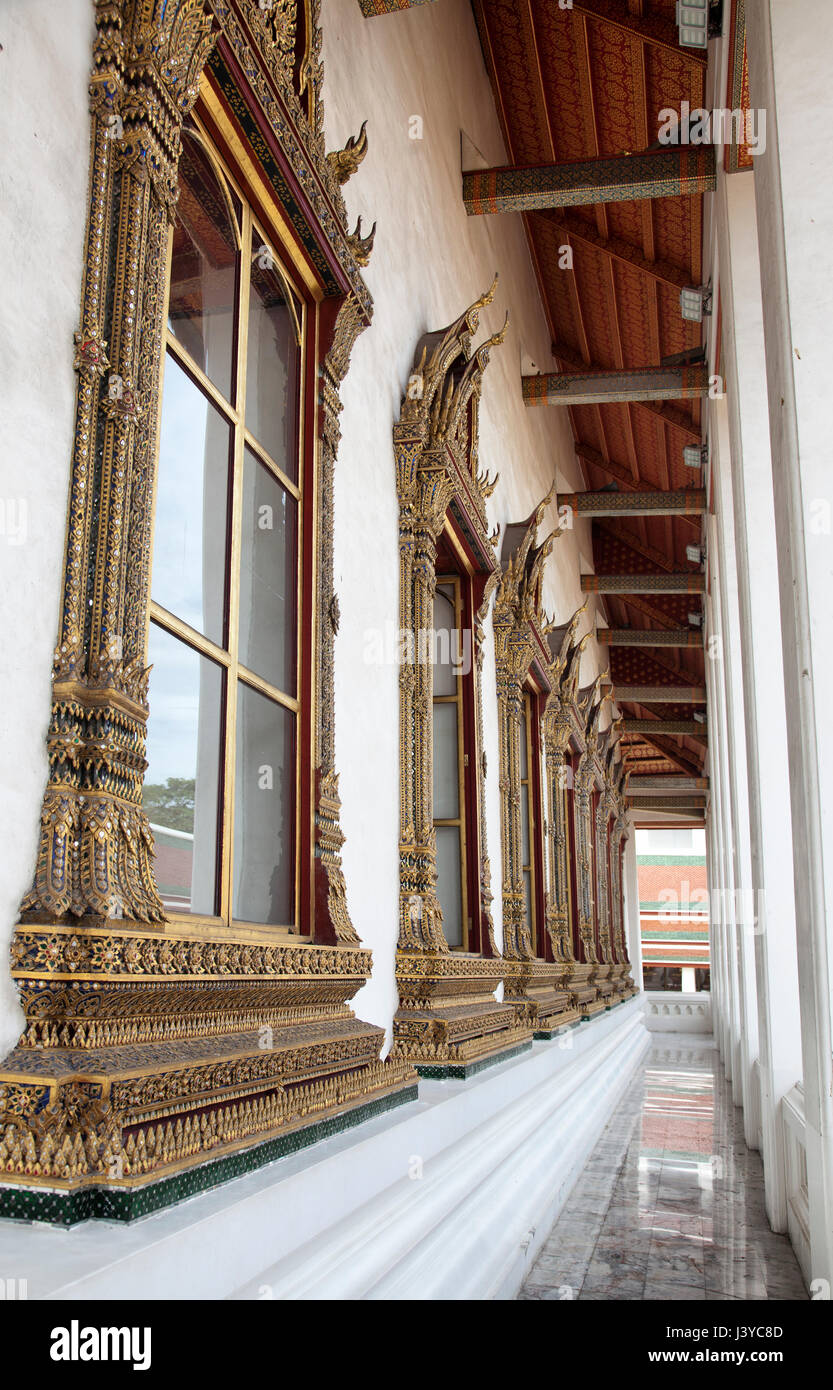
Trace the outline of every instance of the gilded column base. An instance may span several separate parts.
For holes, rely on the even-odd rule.
[[[520,1019],[512,1003],[495,1001],[494,991],[503,978],[505,962],[499,959],[486,959],[453,953],[410,952],[398,951],[396,969],[400,1003],[394,1019],[392,1058],[411,1063],[421,1076],[464,1079],[485,1066],[531,1047],[532,1028]]]
[[[569,968],[566,962],[548,962],[536,958],[529,960],[503,960],[503,976],[505,984],[504,1000],[517,1008],[519,1021],[525,1022],[531,1029],[535,1039],[551,1039],[564,1027],[582,1017],[580,1009],[573,1004],[566,979]]]
[[[111,920],[91,927],[26,923],[17,930],[12,952],[28,1025],[18,1045],[0,1066],[0,1215],[70,1224],[90,1217],[129,1220],[237,1176],[393,1105],[416,1097],[416,1074],[403,1060],[379,1061],[384,1030],[356,1019],[347,1003],[369,974],[370,953],[356,947],[325,947],[212,932],[202,937]]]
[[[622,966],[623,973],[620,980],[621,995],[622,999],[632,998],[640,992],[638,987],[633,979],[631,973],[632,967],[629,962]]]
[[[629,965],[622,963],[616,963],[611,966],[610,975],[610,980],[613,985],[615,997],[621,998],[627,987],[627,983],[626,974],[629,970]]]
[[[569,964],[567,982],[573,1006],[579,1009],[581,1016],[586,1018],[603,1010],[605,1006],[604,1001],[599,998],[595,983],[595,973],[599,967],[591,963],[581,963],[574,961]]]
[[[608,963],[600,963],[595,967],[594,982],[598,996],[603,1000],[605,1004],[609,1004],[611,999],[615,992],[615,986],[610,976],[613,967]]]

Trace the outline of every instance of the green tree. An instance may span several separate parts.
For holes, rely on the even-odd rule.
[[[143,789],[143,806],[150,821],[161,826],[193,833],[194,823],[195,789],[195,779],[169,777],[165,784],[146,784]]]

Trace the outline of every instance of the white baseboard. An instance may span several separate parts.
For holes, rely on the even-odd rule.
[[[616,1104],[649,1046],[641,1004],[637,997],[512,1060],[490,1067],[467,1081],[421,1081],[419,1100],[224,1186],[128,1226],[95,1222],[68,1231],[5,1223],[0,1228],[0,1265],[28,1283],[29,1298],[116,1299],[501,1299],[514,1297]]]
[[[712,1034],[712,1015],[710,994],[706,991],[692,994],[668,991],[648,991],[643,994],[646,1017],[646,1025],[651,1032],[663,1032]]]

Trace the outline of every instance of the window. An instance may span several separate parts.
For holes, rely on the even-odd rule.
[[[575,790],[575,775],[578,757],[570,750],[565,757],[565,774],[563,792],[563,802],[567,842],[566,867],[569,904],[569,922],[574,956],[577,961],[581,962],[585,960],[580,930],[580,889],[578,859],[577,810],[577,800]]]
[[[464,707],[463,703],[464,665],[460,636],[463,631],[461,583],[457,575],[438,577],[434,604],[433,699],[433,805],[437,852],[438,897],[443,914],[443,930],[450,947],[462,948],[466,941],[467,895],[465,813]]]
[[[521,833],[520,850],[522,867],[526,921],[529,927],[529,940],[537,956],[543,959],[552,959],[552,943],[546,927],[546,874],[543,836],[545,820],[543,790],[547,780],[541,732],[541,707],[543,698],[534,686],[531,679],[522,694],[520,741],[520,763]],[[560,787],[555,790],[556,797],[562,794]]]
[[[536,755],[537,740],[533,740],[533,721],[534,713],[531,693],[525,690],[523,697],[520,746],[521,752],[520,776],[521,798],[521,847],[526,917],[530,930],[530,941],[536,944],[538,937],[538,925],[535,861],[536,857],[534,845],[538,827],[535,798],[534,760]]]
[[[645,991],[669,991],[680,992],[682,988],[682,971],[681,967],[645,966],[643,970],[643,987]]]
[[[159,889],[169,912],[298,930],[299,924],[299,718],[302,670],[299,625],[304,486],[301,397],[307,308],[282,261],[280,240],[248,202],[196,121],[184,133],[176,223],[172,233],[169,310],[160,431],[152,575],[148,758],[143,800],[155,835]]]

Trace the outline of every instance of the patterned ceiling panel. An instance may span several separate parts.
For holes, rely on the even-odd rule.
[[[594,158],[599,153],[593,114],[594,95],[591,84],[591,71],[588,63],[585,27],[582,16],[574,11],[560,9],[549,0],[530,0],[529,4],[510,6],[517,10],[529,9],[534,17],[534,35],[529,47],[529,55],[533,62],[546,100],[552,141],[551,149],[557,162]],[[497,7],[489,3],[482,7],[488,11],[490,31],[497,24]]]
[[[576,246],[574,256],[576,284],[592,365],[614,370],[622,365],[619,353],[619,323],[615,311],[610,260],[593,249]]]
[[[575,285],[572,273],[564,270],[559,265],[560,249],[566,242],[564,236],[553,222],[541,217],[535,217],[535,234],[532,249],[539,280],[550,287],[545,306],[552,335],[571,349],[578,358],[582,356],[579,319],[575,311]],[[574,262],[577,253],[574,248]]]
[[[679,111],[683,101],[688,101],[692,109],[704,103],[705,83],[705,70],[702,66],[693,64],[685,52],[676,53],[646,43],[644,47],[646,75],[645,93],[646,99],[646,119],[650,145],[657,141],[660,128],[659,112],[669,107]],[[657,6],[652,3],[650,12],[657,13]]]
[[[594,524],[594,555],[597,573],[654,574],[661,568],[650,554],[640,553],[639,539],[631,530],[629,517],[627,526],[624,521],[617,523],[617,533],[606,525]],[[681,564],[679,572],[695,573],[697,569],[686,560]],[[675,568],[669,556],[667,565],[669,571]],[[679,595],[675,597],[688,597]]]
[[[671,594],[652,594],[635,596],[605,596],[611,607],[615,599],[617,617],[616,626],[644,628],[688,628],[688,613],[693,611],[692,601],[694,596]],[[637,621],[641,616],[645,621]]]
[[[623,326],[621,333],[624,361],[620,364],[625,367],[640,367],[654,364],[656,348],[652,325],[655,302],[655,281],[642,272],[607,258],[613,269],[616,300],[617,319]]]
[[[611,649],[609,663],[614,684],[663,686],[698,685],[702,683],[702,670],[698,673],[690,659],[690,652],[696,653],[696,649],[682,649],[678,652],[672,649],[667,667],[655,658],[650,651],[638,648],[616,647]]]
[[[600,407],[601,427],[610,458],[621,463],[631,474],[633,449],[630,422],[634,412],[624,403]]]
[[[480,4],[474,7],[485,58],[496,95],[510,160],[525,165],[548,162],[552,158],[546,105],[540,82],[530,80],[530,74],[536,71],[535,46],[531,17],[526,4],[517,4],[512,0],[488,0],[489,26],[483,23]],[[500,42],[497,51],[493,39]]]
[[[602,439],[599,418],[599,411],[594,406],[576,406],[571,408],[571,413],[573,420],[576,439],[598,453],[602,452]],[[606,474],[591,485],[596,486],[602,486],[610,481],[610,476]],[[585,470],[589,464],[584,463]]]
[[[644,220],[641,203],[629,201],[606,204],[602,215],[606,222],[608,237],[619,237],[639,247],[643,247],[644,237]]]
[[[652,141],[645,139],[645,103],[634,100],[634,93],[644,89],[644,44],[623,30],[589,18],[586,22],[599,153],[613,155],[645,149]],[[582,17],[576,13],[576,20],[581,23]]]

